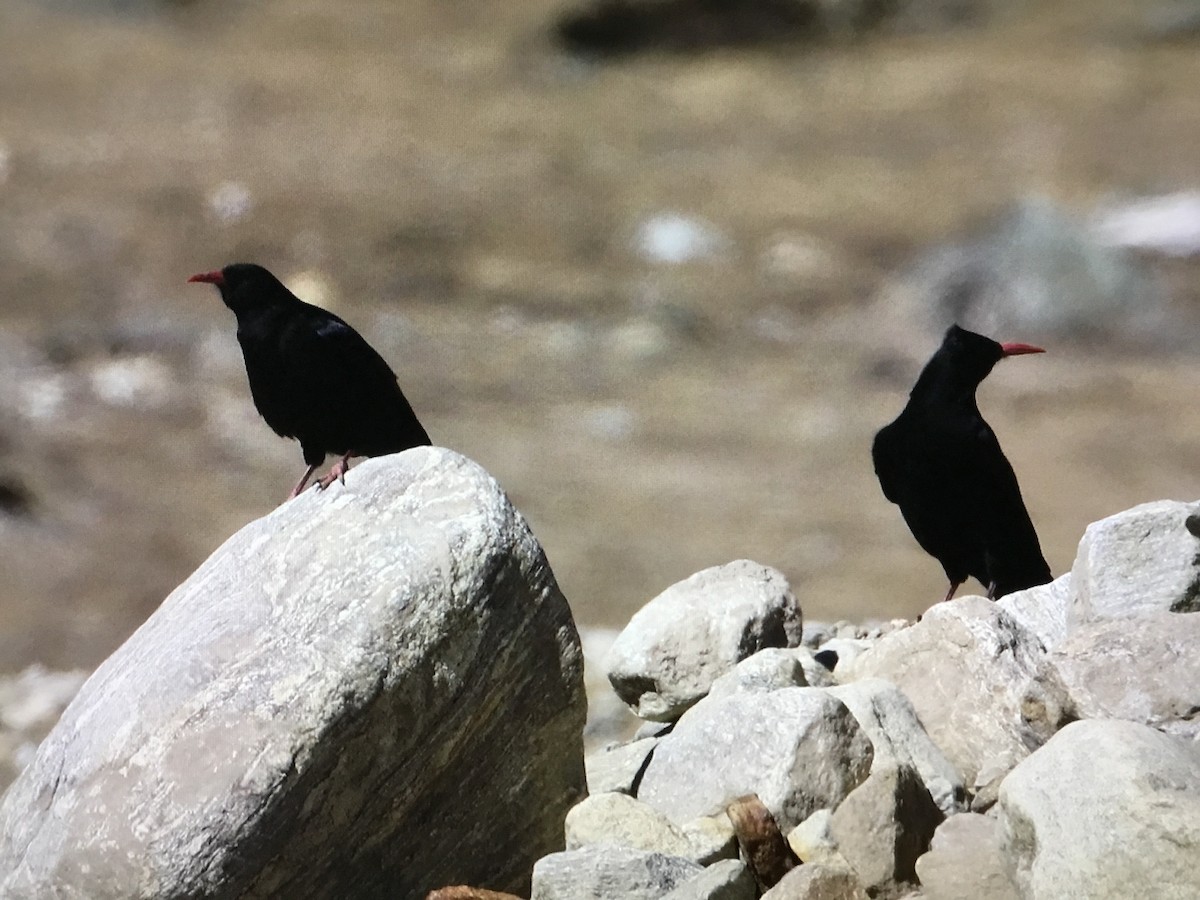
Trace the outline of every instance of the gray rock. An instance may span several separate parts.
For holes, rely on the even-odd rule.
[[[691,842],[681,829],[653,808],[627,795],[613,792],[588,796],[568,812],[565,821],[566,847],[568,851],[595,844],[607,844],[686,858],[691,856]]]
[[[575,850],[551,854],[537,861],[533,868],[531,900],[657,900],[702,872],[702,867],[687,859],[611,845],[593,845]]]
[[[1090,720],[1069,724],[1009,774],[1001,787],[999,806],[1005,868],[1023,898],[1087,897],[1091,900],[1127,900],[1134,897],[1195,898],[1197,889],[1196,859],[1200,857],[1200,749],[1190,742],[1139,724],[1114,720]]]
[[[820,863],[802,865],[788,872],[779,883],[763,894],[761,900],[867,900],[868,895],[851,869]]]
[[[719,697],[745,691],[767,692],[785,687],[800,687],[807,686],[803,665],[795,650],[783,648],[767,648],[742,661],[733,670],[714,680],[708,696]]]
[[[849,868],[849,864],[839,851],[836,841],[832,833],[832,810],[826,808],[815,811],[787,834],[786,839],[790,848],[803,863],[828,863],[836,867]]]
[[[666,895],[662,900],[755,900],[758,892],[753,876],[744,863],[736,859],[726,859],[715,863]]]
[[[616,791],[633,795],[650,755],[659,741],[656,736],[632,741],[626,744],[613,746],[590,752],[585,759],[586,775],[589,793],[594,794]]]
[[[703,816],[684,823],[681,828],[691,847],[688,857],[705,866],[722,859],[734,859],[738,857],[738,844],[735,830],[729,815],[723,812],[713,816]]]
[[[873,770],[897,766],[911,766],[919,775],[926,789],[938,807],[947,815],[960,811],[965,803],[965,788],[962,777],[925,731],[910,701],[895,685],[882,679],[865,679],[846,685],[828,689],[829,693],[846,705],[872,742],[874,750]]]
[[[1198,508],[1198,504],[1164,500],[1141,505],[1089,525],[1079,546],[1072,572],[1072,603],[1069,615],[1069,628],[1094,619],[1129,617],[1156,610],[1187,612],[1200,610],[1200,541],[1186,530],[1185,522]]]
[[[962,813],[948,818],[937,828],[930,845],[930,850],[916,861],[916,872],[927,900],[1018,900],[1018,894],[1004,870],[1001,857],[1000,831],[995,818],[974,813]]]
[[[831,832],[841,853],[850,863],[865,888],[871,893],[915,879],[915,862],[927,849],[936,828],[945,817],[934,803],[915,769],[907,765],[874,766],[869,778],[847,796],[831,815]]]
[[[883,637],[856,661],[851,674],[856,678],[879,677],[892,681],[909,698],[929,736],[970,785],[980,771],[999,765],[1004,772],[1029,753],[1022,739],[1021,702],[1026,685],[1036,671],[1044,652],[1039,640],[994,603],[982,597],[968,596],[935,605],[918,624]]]
[[[638,796],[678,823],[721,810],[737,797],[755,792],[785,833],[819,807],[833,807],[867,777],[872,757],[870,742],[848,709],[821,689],[795,687],[764,693],[744,693],[702,700],[682,717],[671,734],[662,739],[644,774]]]
[[[1154,612],[1133,619],[1106,620],[1079,627],[1047,656],[1024,695],[1023,714],[1037,740],[1045,741],[1064,724],[1077,719],[1112,718],[1134,721],[1195,740],[1200,738],[1200,724],[1194,717],[1200,703],[1200,615]]]
[[[610,680],[618,695],[642,718],[671,722],[707,693],[714,680],[734,668],[738,662],[767,647],[798,646],[802,632],[802,612],[782,573],[744,559],[722,566],[706,569],[669,588],[640,609],[614,643],[607,660]]]
[[[1169,336],[1166,293],[1145,266],[1127,252],[1104,245],[1091,228],[1045,198],[1027,198],[967,239],[932,249],[883,297],[881,306],[938,334],[952,323],[986,334],[1032,334],[1070,337],[1103,335],[1117,340]]]
[[[1071,598],[1072,574],[1067,572],[1050,583],[1011,593],[997,600],[998,607],[1035,635],[1047,650],[1053,649],[1066,636]]]
[[[562,845],[561,819],[583,792],[582,728],[585,715],[580,647],[571,616],[538,543],[500,488],[477,464],[442,448],[422,448],[361,463],[342,485],[307,493],[241,530],[212,555],[84,685],[0,806],[0,894],[6,898],[82,898],[420,896],[432,888],[456,882],[523,891],[534,859]]]
[[[662,264],[678,265],[699,260],[710,260],[724,253],[729,247],[729,239],[709,223],[674,212],[656,214],[645,220],[638,226],[634,241],[639,254],[647,261]]]

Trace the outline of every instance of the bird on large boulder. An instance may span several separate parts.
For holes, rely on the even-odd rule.
[[[886,498],[899,506],[905,520],[920,546],[941,563],[951,584],[945,598],[949,600],[969,575],[982,583],[992,599],[1053,580],[1013,471],[994,433],[980,413],[975,394],[980,383],[1000,360],[1018,355],[1044,352],[1041,348],[1021,343],[1000,343],[953,325],[947,330],[943,342],[921,373],[900,416],[877,433],[872,450],[875,470]]]
[[[341,458],[316,484],[323,489],[345,476],[351,457],[384,455],[431,443],[386,361],[350,326],[335,314],[300,300],[268,270],[256,264],[240,263],[190,277],[187,281],[214,284],[237,320],[237,337],[242,349],[252,397],[259,414],[278,435],[299,440],[307,469],[288,497],[297,497],[329,453]]]

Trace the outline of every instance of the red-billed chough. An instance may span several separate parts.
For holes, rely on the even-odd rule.
[[[188,281],[214,284],[237,319],[237,337],[242,349],[253,400],[259,413],[277,434],[298,440],[308,467],[288,498],[298,496],[328,453],[342,457],[317,483],[322,489],[345,476],[350,457],[383,455],[431,443],[386,362],[357,332],[336,315],[300,300],[264,267],[243,263],[192,276]]]
[[[1015,343],[1002,344],[954,325],[947,330],[943,343],[923,369],[900,416],[877,433],[872,450],[875,470],[887,499],[898,505],[908,526],[921,547],[941,563],[951,584],[945,598],[949,600],[969,575],[987,587],[989,599],[1046,582],[1052,578],[1012,469],[992,430],[979,413],[975,396],[977,387],[1001,358],[1044,351],[1038,347]]]

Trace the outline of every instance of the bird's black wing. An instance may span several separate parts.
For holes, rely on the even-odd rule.
[[[976,519],[971,483],[975,468],[974,438],[965,417],[929,416],[919,409],[906,408],[899,418],[877,435],[873,449],[876,472],[886,497],[898,506],[914,537],[922,548],[941,563],[951,581],[958,582],[983,569],[984,550]]]
[[[978,528],[985,546],[990,579],[996,583],[998,596],[1013,590],[1046,582],[1051,579],[1050,571],[1042,553],[1036,531],[1024,502],[1015,473],[991,428],[982,421],[974,440],[977,477],[971,480],[972,490],[971,505],[977,510]]]
[[[301,441],[320,445],[326,452],[355,452],[367,455],[393,452],[430,441],[400,389],[391,367],[357,331],[332,313],[306,304],[281,336],[282,357],[291,382],[304,398],[303,428],[297,435]]]

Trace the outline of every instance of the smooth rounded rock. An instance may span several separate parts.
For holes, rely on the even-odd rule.
[[[867,777],[873,755],[870,741],[846,706],[821,689],[792,687],[766,693],[748,692],[704,699],[683,716],[670,734],[662,738],[644,774],[637,796],[678,823],[717,812],[742,795],[756,794],[786,832],[818,808],[835,806]]]
[[[784,576],[774,569],[746,560],[702,570],[658,595],[637,612],[613,644],[607,658],[608,677],[617,693],[641,718],[671,722],[706,694],[715,680],[748,657],[767,647],[792,647],[800,645],[803,624],[801,609]]]
[[[567,605],[535,537],[496,482],[476,464],[444,448],[420,448],[362,463],[331,489],[304,493],[231,537],[90,677],[0,805],[0,895],[9,900],[119,900],[197,897],[296,898],[421,896],[444,885],[467,884],[524,893],[534,860],[562,846],[562,818],[585,790],[581,734],[585,715],[580,643]]]

